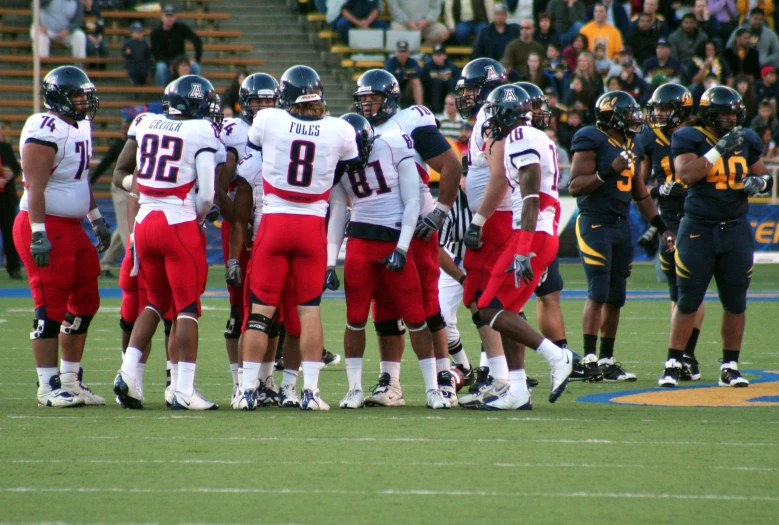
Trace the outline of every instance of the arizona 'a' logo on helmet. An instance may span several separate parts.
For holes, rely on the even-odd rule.
[[[496,71],[494,66],[490,64],[490,65],[485,66],[486,79],[487,81],[491,81],[498,80],[500,77]]]
[[[497,61],[490,58],[478,58],[465,65],[457,82],[455,88],[457,94],[456,103],[458,111],[463,118],[468,119],[476,116],[490,93],[496,88],[508,82],[505,68]]]
[[[517,101],[516,95],[514,91],[515,90],[505,90],[503,93],[504,98],[503,99],[504,102],[513,102]]]
[[[628,138],[640,133],[643,128],[643,122],[641,108],[630,94],[622,91],[612,91],[600,96],[595,105],[596,126],[602,130],[613,129],[622,133]]]
[[[188,97],[193,98],[203,98],[204,95],[202,85],[198,83],[192,83],[190,87],[190,91],[189,92]]]
[[[664,84],[657,88],[650,99],[647,103],[648,115],[649,121],[654,128],[669,130],[674,128],[680,125],[690,117],[693,107],[693,103],[692,96],[686,87],[678,84],[670,83]]]

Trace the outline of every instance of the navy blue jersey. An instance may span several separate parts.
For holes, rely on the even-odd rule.
[[[709,171],[706,176],[688,187],[684,207],[685,216],[704,220],[725,221],[745,218],[748,211],[748,198],[743,189],[743,180],[748,175],[749,167],[759,161],[763,148],[761,140],[755,132],[745,128],[745,141],[741,146],[723,156]],[[719,140],[701,127],[685,127],[675,132],[672,137],[671,146],[673,156],[689,153],[694,153],[700,157],[709,151]]]
[[[638,137],[644,148],[645,154],[651,162],[651,174],[650,181],[658,188],[667,182],[682,182],[676,175],[672,160],[671,147],[671,142],[663,130],[646,127]],[[658,202],[661,214],[665,216],[678,216],[683,213],[684,195],[677,197],[660,198]]]
[[[596,171],[600,172],[609,169],[613,160],[625,150],[632,150],[636,157],[630,168],[607,180],[593,192],[587,195],[577,197],[577,204],[581,214],[596,217],[615,217],[628,215],[632,198],[633,179],[638,173],[638,167],[644,156],[644,150],[639,140],[629,139],[623,144],[610,137],[604,132],[593,126],[587,126],[576,132],[572,140],[571,152],[586,151],[594,151],[596,155]]]

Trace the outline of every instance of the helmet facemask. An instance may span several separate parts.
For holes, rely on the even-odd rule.
[[[628,139],[642,132],[644,125],[641,109],[639,106],[615,107],[613,111],[612,122],[613,128],[623,133]]]
[[[99,107],[99,100],[95,95],[95,87],[91,84],[87,84],[78,89],[70,91],[61,97],[67,102],[60,105],[64,115],[71,117],[76,121],[80,121],[86,119],[93,120]],[[85,95],[85,100],[74,101],[73,98],[81,95]]]

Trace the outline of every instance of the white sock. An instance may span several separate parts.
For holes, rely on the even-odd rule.
[[[362,376],[363,358],[345,358],[346,366],[346,370],[349,390],[358,390],[362,391],[362,381],[361,383]]]
[[[41,387],[45,386],[49,386],[52,377],[58,376],[59,372],[58,368],[56,367],[40,367],[36,368],[39,379],[39,384]]]
[[[291,386],[295,388],[298,377],[298,371],[296,370],[285,369],[283,372],[282,382],[282,386]]]
[[[71,373],[78,374],[80,367],[80,362],[72,362],[66,361],[63,359],[61,360],[60,373],[62,374]]]
[[[125,353],[121,369],[122,373],[131,379],[135,379],[137,370],[137,366],[139,363],[143,352],[139,349],[134,347],[128,347]]]
[[[233,380],[233,384],[237,385],[240,384],[239,381],[238,371],[239,371],[238,363],[230,363],[230,369]]]
[[[171,367],[170,371],[171,373],[170,377],[171,381],[171,391],[174,392],[177,390],[178,382],[178,363],[171,363]]]
[[[454,363],[461,366],[466,370],[470,368],[470,364],[469,360],[465,351],[460,344],[461,349],[457,352],[453,353],[450,348],[450,356]]]
[[[391,379],[395,382],[399,382],[400,366],[400,362],[380,361],[380,369],[381,373],[388,373]]]
[[[450,369],[450,362],[449,358],[440,358],[436,359],[436,369],[437,373],[439,373],[443,371],[449,371]]]
[[[253,390],[257,388],[259,380],[260,363],[244,360],[243,365],[243,377],[242,386],[244,390]]]
[[[548,362],[558,361],[562,358],[563,354],[563,349],[557,346],[546,338],[544,338],[539,346],[536,351],[540,355]]]
[[[166,360],[166,370],[171,370],[172,368],[170,360]]]
[[[194,392],[194,384],[196,365],[195,363],[180,361],[178,364],[178,376],[177,391],[186,396],[191,396]]]
[[[518,396],[522,396],[527,394],[528,390],[526,381],[527,377],[526,373],[524,369],[518,370],[513,370],[509,372],[510,391],[513,395]]]
[[[486,352],[482,350],[480,353],[480,359],[479,366],[481,367],[485,367],[489,366],[488,362],[488,358]]]
[[[509,372],[507,362],[505,356],[497,356],[499,357],[488,358],[488,364],[490,371],[490,375],[495,379],[504,380],[508,380]]]
[[[438,388],[435,358],[419,359],[419,364],[422,372],[426,391]]]
[[[303,361],[302,365],[304,380],[303,390],[316,390],[318,387],[318,381],[320,370],[320,361]]]
[[[274,362],[272,361],[270,362],[261,362],[259,368],[259,376],[258,376],[261,381],[266,381],[268,377],[272,375],[274,367]]]
[[[136,389],[139,393],[143,392],[143,380],[146,364],[144,363],[138,363],[136,370]]]

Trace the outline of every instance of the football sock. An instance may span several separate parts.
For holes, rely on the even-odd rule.
[[[272,361],[270,362],[264,362],[260,363],[259,370],[259,379],[264,382],[268,377],[272,375],[274,367],[274,362]]]
[[[487,367],[488,365],[488,358],[485,351],[485,350],[482,344],[480,354],[480,361],[479,366],[482,367]]]
[[[170,378],[171,391],[174,392],[177,390],[178,382],[178,363],[172,363]]]
[[[243,382],[243,368],[239,366],[237,370],[237,380],[235,384],[241,386],[242,388]]]
[[[528,390],[526,381],[527,377],[526,373],[524,369],[518,370],[513,370],[509,372],[510,392],[514,395],[520,396],[526,394]]]
[[[282,386],[290,386],[295,387],[298,377],[298,371],[296,370],[285,369],[283,372],[282,382]]]
[[[180,361],[178,364],[178,376],[177,391],[186,396],[192,396],[194,392],[194,382],[196,366],[196,363]]]
[[[455,342],[449,344],[449,352],[450,356],[455,364],[460,365],[466,370],[471,367],[466,353],[464,350],[461,340],[458,338]]]
[[[668,360],[673,359],[677,361],[681,362],[684,352],[681,350],[677,350],[669,347],[668,352]]]
[[[509,372],[507,362],[505,356],[500,356],[496,357],[488,358],[488,364],[490,371],[490,375],[495,379],[507,381]]]
[[[562,348],[568,348],[567,338],[563,338],[563,339],[556,341],[554,341],[554,344],[559,347]]]
[[[380,367],[381,373],[388,373],[392,381],[399,382],[400,366],[400,362],[382,361],[380,363]]]
[[[72,362],[66,361],[63,359],[61,360],[60,373],[65,374],[71,373],[78,374],[80,367],[80,362]]]
[[[38,367],[37,372],[39,379],[39,386],[48,386],[51,380],[51,378],[58,375],[59,371],[56,366],[54,367]]]
[[[169,378],[169,373],[172,367],[171,364],[170,360],[166,360],[166,371],[168,372],[168,376]]]
[[[559,361],[565,353],[561,351],[562,349],[547,339],[544,338],[539,346],[535,351],[544,358],[548,363]]]
[[[230,369],[233,380],[233,384],[237,385],[238,383],[239,385],[238,372],[238,363],[230,363]]]
[[[304,384],[303,389],[306,390],[314,390],[318,388],[318,379],[320,371],[320,365],[321,361],[303,361],[302,364]]]
[[[143,352],[139,349],[134,347],[128,347],[125,353],[121,369],[122,373],[134,379],[136,375],[137,367],[140,361]]]
[[[739,359],[740,350],[727,350],[723,349],[723,363],[735,362],[737,363]]]
[[[700,333],[700,329],[696,328],[693,328],[690,338],[688,340],[684,353],[691,357],[695,357],[695,351]]]
[[[597,335],[589,334],[583,334],[583,346],[585,355],[596,354],[597,343],[598,337]]]
[[[244,390],[252,390],[257,387],[260,368],[260,363],[244,360],[243,365],[243,375],[242,386]]]
[[[362,391],[362,385],[361,380],[362,376],[363,358],[345,358],[346,366],[346,370],[348,382],[348,390],[358,390]]]
[[[449,358],[439,358],[441,359],[436,359],[436,369],[437,373],[439,373],[443,371],[448,371],[450,368],[450,362]]]
[[[144,363],[138,363],[136,370],[136,389],[138,393],[142,395],[143,389],[143,381],[146,364]]]
[[[608,359],[613,357],[614,353],[614,346],[615,338],[611,338],[601,337],[600,342],[600,346],[599,359]]]
[[[425,385],[425,390],[437,389],[438,387],[436,372],[435,358],[419,359],[419,364],[421,369]]]

